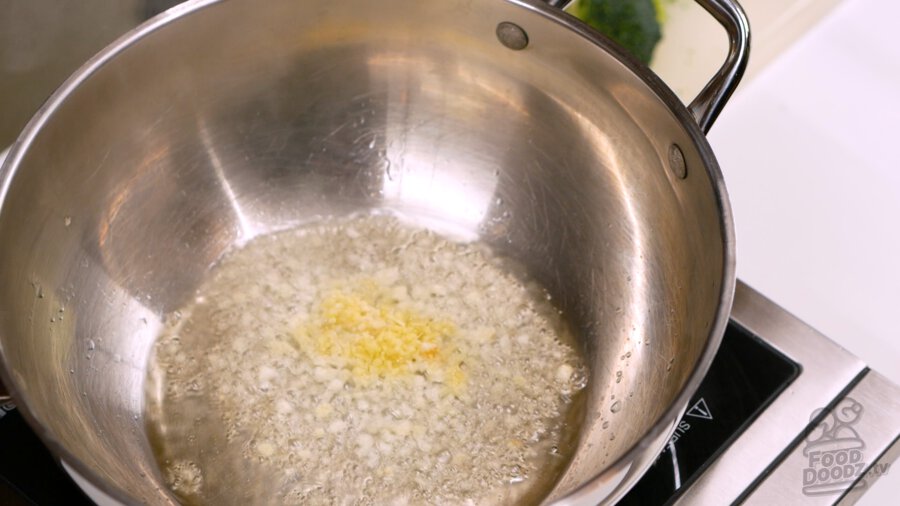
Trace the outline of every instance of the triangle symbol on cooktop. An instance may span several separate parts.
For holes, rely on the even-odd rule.
[[[686,416],[710,420],[714,419],[710,411],[704,398],[701,398],[687,411]]]

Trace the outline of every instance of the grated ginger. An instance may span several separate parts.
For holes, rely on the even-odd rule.
[[[350,370],[356,380],[367,383],[375,379],[408,376],[419,373],[446,378],[447,385],[456,391],[464,386],[465,378],[459,353],[450,342],[457,332],[456,326],[448,320],[428,317],[404,305],[387,289],[371,279],[365,279],[360,282],[328,291],[315,305],[309,318],[297,327],[293,336],[300,349],[312,358],[337,358],[339,363]]]

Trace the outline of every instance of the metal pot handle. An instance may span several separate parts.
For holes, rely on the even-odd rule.
[[[725,62],[719,70],[704,87],[693,101],[687,107],[703,132],[707,133],[715,120],[741,80],[749,60],[750,38],[749,21],[743,9],[736,0],[694,0],[716,19],[725,29],[729,38],[729,51]],[[572,0],[545,0],[548,5],[562,9],[572,2]]]

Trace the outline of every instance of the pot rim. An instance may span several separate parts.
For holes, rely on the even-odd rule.
[[[704,348],[693,370],[675,400],[640,439],[620,458],[569,493],[555,501],[554,505],[594,504],[598,501],[611,502],[622,496],[645,471],[652,461],[648,460],[638,474],[630,465],[649,450],[657,453],[660,449],[654,442],[667,441],[709,368],[721,342],[730,316],[736,283],[735,240],[733,217],[723,176],[708,141],[688,109],[652,70],[610,39],[573,16],[540,0],[502,0],[544,17],[581,37],[614,57],[652,90],[682,125],[696,148],[711,182],[720,219],[720,231],[723,241],[723,269],[717,311],[712,321]],[[144,22],[115,40],[87,61],[64,82],[38,110],[9,149],[5,160],[0,167],[0,213],[15,172],[36,136],[70,94],[102,67],[126,49],[148,35],[178,19],[227,0],[188,0]],[[103,493],[124,504],[134,503],[135,499],[118,487],[104,480],[80,459],[66,449],[32,414],[26,396],[20,395],[17,383],[5,368],[6,359],[4,351],[0,347],[0,378],[26,421],[53,454]],[[621,474],[625,476],[615,483],[615,477]],[[608,495],[602,498],[596,497],[604,492]]]
[[[652,450],[655,456],[662,448],[652,444],[663,436],[662,441],[668,442],[677,422],[686,410],[690,399],[699,387],[717,352],[730,317],[736,283],[736,246],[733,216],[723,175],[705,135],[691,113],[670,88],[650,68],[612,40],[577,18],[561,10],[549,6],[541,0],[506,0],[546,17],[609,53],[625,66],[653,91],[682,125],[695,146],[710,180],[720,218],[720,231],[723,241],[723,264],[718,307],[711,324],[703,350],[693,370],[675,400],[640,439],[620,458],[574,490],[552,503],[556,506],[583,504],[613,503],[628,491],[652,463],[650,458],[636,474],[630,467],[643,453]],[[625,476],[616,484],[615,477],[621,473]],[[607,495],[601,498],[597,497],[599,491],[606,491]]]

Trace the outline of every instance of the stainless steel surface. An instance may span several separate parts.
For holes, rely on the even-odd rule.
[[[808,425],[812,411],[828,405],[866,368],[863,362],[742,282],[737,283],[732,319],[752,332],[764,338],[767,343],[801,365],[802,372],[745,431],[687,490],[676,503],[687,505],[710,505],[729,504],[737,500],[795,440]],[[716,406],[709,406],[712,412],[716,412]],[[798,480],[797,490],[802,486]]]
[[[68,76],[97,51],[131,28],[181,1],[177,0],[81,0],[77,3],[54,0],[5,0],[0,18],[0,147],[11,143],[40,105]],[[571,4],[573,0],[547,0],[548,4],[562,9]]]
[[[502,22],[497,25],[496,33],[499,41],[511,50],[521,50],[526,48],[528,44],[528,37],[526,32],[519,26],[513,23],[507,22]]]
[[[725,29],[729,38],[729,51],[725,63],[691,103],[689,108],[703,131],[707,132],[736,88],[743,75],[749,61],[750,39],[750,31],[748,18],[739,4],[732,0],[696,0],[700,5],[716,18]]]
[[[853,504],[876,480],[891,471],[890,466],[897,457],[898,439],[900,435],[900,388],[876,372],[869,371],[829,412],[825,419],[780,463],[760,486],[753,491],[743,504],[765,506],[775,504],[814,505]],[[813,479],[809,473],[816,473]]]
[[[80,0],[76,2],[61,2],[57,0],[1,0],[0,5],[0,109],[0,148],[10,145],[41,105],[67,77],[98,51],[135,26],[179,1],[175,0]]]
[[[851,488],[841,499],[838,504],[842,506],[848,506],[857,503],[861,498],[869,489],[874,482],[880,479],[884,479],[893,470],[892,479],[896,479],[897,468],[896,464],[900,457],[900,436],[893,441],[893,442],[880,456],[872,459],[872,463],[866,471],[866,486],[856,486]],[[897,431],[897,421],[895,420],[894,430]],[[869,473],[873,475],[870,479]]]
[[[145,364],[163,318],[187,300],[225,250],[260,235],[332,215],[375,209],[399,213],[464,240],[479,239],[520,260],[547,288],[578,329],[591,369],[584,424],[576,456],[551,496],[564,504],[593,504],[618,497],[655,458],[711,361],[727,321],[734,285],[732,224],[724,187],[712,153],[689,112],[657,78],[581,23],[535,0],[472,1],[346,0],[323,3],[204,0],[181,5],[136,30],[86,64],[44,106],[15,144],[0,172],[0,334],[5,378],[27,418],[51,449],[98,487],[127,502],[171,503],[148,447],[141,418]],[[512,52],[497,41],[494,29],[503,20],[522,26],[531,39],[527,50]],[[679,144],[690,174],[682,180],[665,168],[670,145]],[[622,409],[611,413],[613,395]]]
[[[681,179],[687,178],[687,168],[683,153],[677,144],[672,144],[669,149],[669,153],[668,166],[675,176]]]
[[[545,0],[548,5],[559,8],[560,9],[564,9],[570,4],[574,1],[572,0]]]

